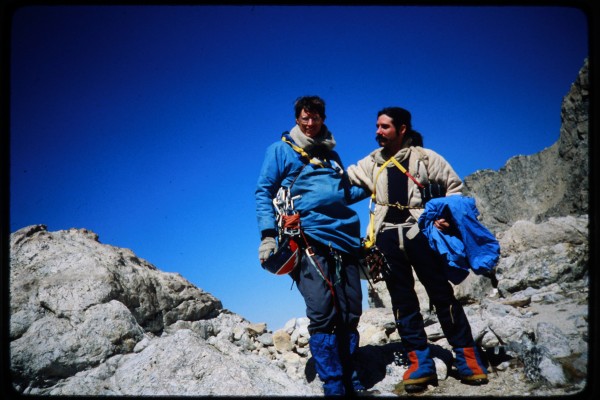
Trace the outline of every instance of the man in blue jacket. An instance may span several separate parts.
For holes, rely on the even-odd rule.
[[[362,296],[359,271],[360,239],[360,223],[357,215],[348,205],[367,197],[366,191],[350,185],[339,156],[333,149],[336,143],[333,136],[324,123],[325,119],[325,102],[317,96],[307,96],[296,99],[295,106],[296,125],[277,142],[268,147],[255,191],[258,225],[261,236],[259,259],[261,263],[277,250],[278,227],[273,201],[281,187],[288,188],[293,201],[294,211],[300,215],[299,227],[301,233],[296,239],[303,252],[298,266],[290,273],[305,301],[310,333],[309,345],[318,375],[322,381],[325,395],[347,395],[364,389],[357,376],[353,363],[353,359],[359,343],[358,324],[362,311]]]

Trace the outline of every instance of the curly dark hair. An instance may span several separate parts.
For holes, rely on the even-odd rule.
[[[321,98],[317,96],[304,96],[297,98],[294,104],[295,116],[297,119],[300,115],[303,109],[309,112],[314,113],[318,113],[323,120],[326,118],[325,111],[325,101]]]

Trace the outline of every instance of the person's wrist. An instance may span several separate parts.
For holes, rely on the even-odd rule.
[[[261,241],[265,239],[267,237],[275,238],[277,235],[277,233],[275,229],[266,229],[261,232]]]

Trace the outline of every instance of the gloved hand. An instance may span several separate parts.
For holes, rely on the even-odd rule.
[[[262,240],[258,251],[259,259],[261,263],[268,258],[271,254],[275,252],[277,248],[276,242],[274,237],[271,237],[267,236]]]

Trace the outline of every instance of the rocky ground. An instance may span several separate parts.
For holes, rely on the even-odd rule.
[[[594,382],[586,382],[585,376],[574,370],[572,379],[579,382],[568,387],[551,387],[540,381],[532,381],[531,373],[519,358],[499,347],[495,350],[487,349],[486,356],[490,364],[489,369],[489,384],[478,386],[472,386],[461,383],[454,369],[447,372],[437,358],[438,376],[442,375],[436,386],[430,384],[427,390],[419,394],[409,394],[405,392],[401,379],[406,367],[390,364],[386,368],[386,376],[380,381],[368,386],[380,392],[375,396],[460,397],[508,397],[541,396],[570,397],[576,395],[585,398],[593,398]],[[533,324],[551,321],[560,329],[568,333],[572,328],[574,316],[579,315],[587,309],[587,293],[584,289],[580,296],[575,296],[570,300],[563,302],[559,306],[532,302],[525,307],[521,307],[521,311],[529,315]],[[370,314],[377,311],[372,309],[364,311],[368,319]],[[372,350],[372,346],[365,346],[360,350],[364,352]],[[387,345],[391,350],[398,349],[391,343]],[[441,347],[432,344],[433,349],[440,351]],[[442,366],[440,375],[440,363]]]
[[[517,397],[540,396],[563,396],[576,394],[580,391],[574,391],[566,394],[564,390],[558,389],[554,389],[542,388],[542,385],[535,385],[528,382],[525,377],[522,366],[514,365],[506,371],[500,372],[494,372],[489,375],[489,384],[478,386],[471,386],[463,384],[457,379],[453,377],[438,382],[438,386],[428,386],[428,390],[422,393],[409,395],[403,389],[402,384],[398,384],[398,389],[393,392],[400,396],[420,396],[443,397]]]
[[[253,323],[223,308],[219,300],[195,287],[178,274],[164,273],[129,250],[100,243],[96,234],[86,229],[51,232],[39,225],[24,228],[11,235],[11,374],[15,391],[25,395],[176,396],[317,396],[322,394],[321,384],[316,376],[308,345],[307,318],[292,318],[283,328],[272,331],[263,323]],[[565,396],[582,393],[587,383],[594,384],[587,375],[589,333],[588,328],[588,285],[585,236],[586,217],[566,217],[533,226],[518,224],[501,236],[503,256],[498,266],[499,287],[494,291],[488,278],[472,276],[455,289],[464,303],[475,339],[485,350],[491,365],[488,385],[473,388],[460,383],[451,369],[452,352],[435,316],[422,300],[422,311],[437,370],[438,384],[417,396],[457,397],[462,396]],[[367,387],[379,391],[379,396],[408,396],[401,383],[406,366],[396,364],[394,357],[401,344],[394,326],[391,309],[384,304],[364,311],[360,321],[359,373]],[[513,247],[525,233],[535,248],[527,250]],[[390,296],[379,291],[382,303]]]

